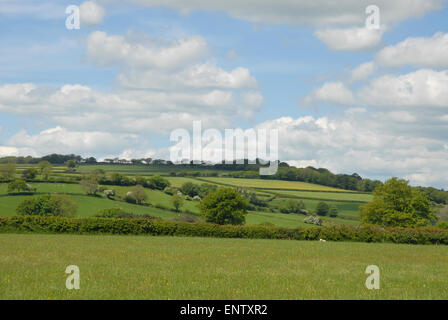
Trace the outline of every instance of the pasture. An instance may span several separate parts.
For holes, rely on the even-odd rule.
[[[135,236],[120,236],[0,234],[0,288],[0,299],[448,299],[448,274],[442,270],[448,270],[448,248],[444,246],[433,246],[302,241],[224,239]],[[368,290],[365,286],[366,277],[365,270],[368,265],[377,265],[380,269],[380,290]],[[65,268],[69,265],[77,265],[80,269],[80,290],[67,290]]]

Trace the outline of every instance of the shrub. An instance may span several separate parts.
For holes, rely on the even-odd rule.
[[[275,239],[304,240],[314,240],[325,239],[329,241],[382,242],[417,244],[441,244],[448,245],[448,230],[424,227],[420,228],[382,227],[369,225],[361,226],[354,226],[340,225],[325,227],[306,227],[288,228],[268,226],[252,225],[247,226],[223,225],[197,222],[191,223],[152,219],[139,218],[131,219],[103,218],[78,218],[56,217],[24,216],[13,216],[9,217],[0,217],[0,232],[28,232],[51,233],[100,234],[118,234],[184,236],[230,238]]]
[[[20,193],[23,192],[29,193],[33,193],[37,190],[23,180],[21,179],[17,179],[19,180],[11,181],[8,185],[7,193],[12,193],[16,191]]]
[[[330,207],[329,214],[330,217],[337,217],[338,215],[338,208],[334,205]]]
[[[183,198],[180,196],[176,194],[177,195],[173,195],[171,199],[171,202],[176,212],[179,212],[180,207],[182,207],[183,203]]]
[[[99,210],[95,216],[95,217],[110,218],[120,218],[135,219],[139,218],[152,219],[156,219],[156,218],[147,214],[142,215],[138,215],[131,213],[127,212],[120,208],[106,208],[108,209],[103,209]]]
[[[448,222],[446,221],[442,221],[438,223],[437,223],[436,227],[439,228],[444,229],[448,229]]]
[[[38,172],[36,168],[28,168],[22,171],[22,177],[26,180],[32,180],[37,176]]]
[[[138,185],[134,187],[133,186],[131,193],[132,196],[137,204],[142,204],[148,200],[148,197],[145,190],[143,186],[139,185]]]
[[[184,194],[189,195],[187,196],[193,197],[197,195],[201,192],[200,186],[191,182],[186,182],[181,186],[180,191]]]
[[[320,226],[321,226],[323,222],[322,221],[318,216],[309,216],[304,219],[304,223],[317,225]]]
[[[148,179],[147,186],[152,189],[163,190],[167,187],[171,186],[170,185],[170,182],[166,179],[158,175],[154,175]]]
[[[47,194],[39,196],[26,199],[21,202],[16,209],[17,214],[22,215],[54,216],[67,216],[65,217],[73,216],[76,212],[77,208],[77,204],[72,201],[67,195],[52,195]]]
[[[211,222],[219,224],[234,224],[236,225],[245,223],[245,217],[247,213],[247,208],[248,204],[241,194],[231,188],[220,188],[216,191],[211,193],[204,198],[199,205],[200,212],[207,222]]]
[[[87,178],[80,181],[80,185],[87,195],[96,195],[99,190],[99,185],[97,181],[92,178]]]
[[[316,214],[320,216],[325,216],[329,213],[329,209],[330,209],[327,203],[320,201],[317,206],[316,209]]]

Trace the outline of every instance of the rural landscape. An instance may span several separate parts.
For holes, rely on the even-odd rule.
[[[410,298],[437,299],[448,296],[448,277],[439,271],[448,266],[448,213],[448,192],[431,188],[411,188],[405,180],[391,179],[390,197],[399,196],[398,203],[385,204],[395,211],[387,220],[376,221],[369,217],[368,206],[380,198],[383,202],[387,196],[378,192],[384,184],[354,175],[335,175],[327,170],[309,167],[302,170],[281,163],[276,179],[257,176],[256,165],[234,165],[224,171],[220,165],[176,165],[163,160],[141,159],[119,164],[98,162],[94,158],[84,159],[73,155],[65,156],[53,154],[42,158],[5,158],[1,160],[0,208],[1,266],[1,298],[8,299],[258,299],[369,299]],[[69,291],[63,285],[64,265],[77,264],[82,271],[82,291]],[[372,264],[382,266],[382,288],[375,293],[365,288],[365,267]],[[409,191],[424,200],[416,210],[399,209]],[[312,181],[322,173],[327,176],[328,186],[294,179]],[[391,229],[389,237],[375,225]],[[421,205],[429,205],[426,217]]]
[[[282,311],[299,317],[307,306],[315,316],[326,303],[346,316],[355,304],[366,304],[365,309],[378,310],[380,300],[413,300],[405,306],[399,302],[397,316],[420,306],[415,300],[448,300],[448,0],[193,0],[0,0],[0,301],[18,310],[15,300],[32,304],[36,314],[45,314],[57,304],[66,313],[77,300],[109,300],[110,306],[96,308],[96,312],[128,310],[115,300],[139,300],[145,315],[175,319],[279,318]]]

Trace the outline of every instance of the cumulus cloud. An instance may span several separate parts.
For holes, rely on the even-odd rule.
[[[446,148],[446,136],[421,134],[427,129],[425,122],[414,121],[419,117],[412,114],[392,114],[377,112],[360,112],[351,113],[347,112],[342,115],[331,117],[327,116],[318,118],[309,116],[295,118],[285,117],[260,123],[257,128],[271,129],[275,128],[279,130],[279,142],[280,158],[294,165],[312,165],[316,167],[325,167],[337,172],[351,173],[356,172],[363,175],[382,179],[393,176],[407,177],[414,185],[433,185],[446,188],[448,176],[448,148]],[[398,124],[393,117],[404,116],[415,122],[411,126],[407,123]]]
[[[330,103],[334,103],[344,105],[348,105],[353,104],[355,100],[353,95],[351,91],[341,82],[326,82],[323,86],[315,90],[305,98],[305,103],[309,104],[315,101],[325,101]]]
[[[139,37],[136,39],[132,39],[132,35],[126,37],[119,35],[108,35],[100,30],[89,34],[87,41],[87,55],[90,60],[100,65],[115,65],[120,64],[135,68],[150,68],[171,69],[184,66],[206,57],[208,53],[208,45],[205,39],[199,36],[193,36],[189,38],[179,39],[170,43],[166,43],[162,40],[148,39],[145,37]]]
[[[369,77],[375,71],[376,67],[375,63],[373,62],[367,62],[360,65],[353,70],[351,72],[350,81],[353,82],[363,80]]]
[[[102,23],[105,16],[105,9],[94,1],[86,1],[81,4],[79,8],[80,10],[80,14],[81,26],[87,25],[88,26],[94,26],[99,24]]]
[[[377,55],[375,60],[380,64],[387,67],[399,67],[407,65],[410,65],[418,67],[439,68],[448,68],[448,33],[437,33],[429,38],[421,37],[413,38],[409,38],[397,44],[383,48]]]
[[[183,13],[187,13],[194,10],[221,11],[227,13],[233,17],[259,23],[323,26],[333,25],[340,26],[364,25],[366,17],[365,12],[366,7],[372,4],[370,0],[349,0],[336,2],[324,0],[316,0],[311,3],[307,0],[278,0],[274,2],[270,0],[247,0],[243,1],[233,0],[219,0],[215,1],[203,0],[190,1],[178,0],[128,0],[140,5],[152,7],[167,7],[175,9]],[[381,20],[386,24],[396,23],[412,17],[419,17],[428,12],[442,9],[444,0],[415,0],[411,2],[407,0],[378,0],[374,2],[381,10]]]
[[[363,27],[358,28],[334,29],[319,30],[315,32],[316,37],[326,44],[331,50],[346,51],[357,51],[370,50],[376,48],[381,42],[383,32],[382,30],[370,29]]]
[[[429,107],[448,108],[448,91],[445,89],[448,88],[448,70],[442,71],[436,71],[428,69],[421,69],[414,72],[398,76],[390,75],[383,76],[372,80],[369,84],[362,88],[358,94],[359,102],[366,105],[384,107],[399,107],[403,108],[410,107]]]

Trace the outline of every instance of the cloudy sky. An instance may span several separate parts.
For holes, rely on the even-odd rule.
[[[0,0],[0,156],[15,155],[41,156],[50,153],[73,153],[101,158],[117,156],[127,158],[156,157],[169,158],[170,131],[179,128],[191,129],[193,120],[201,120],[203,128],[279,129],[279,158],[294,165],[324,167],[339,173],[358,173],[363,176],[382,179],[392,176],[406,177],[415,185],[429,185],[448,188],[448,8],[445,0],[343,0],[339,1],[309,0],[106,0],[93,2],[71,1]],[[66,8],[70,5],[80,6],[80,30],[66,28]],[[380,9],[379,29],[366,28],[366,8],[373,4]]]

